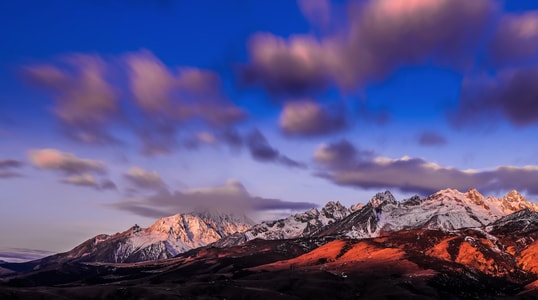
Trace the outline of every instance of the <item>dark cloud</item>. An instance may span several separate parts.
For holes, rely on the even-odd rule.
[[[116,184],[112,181],[108,179],[102,179],[99,188],[97,189],[102,190],[117,190],[117,188]]]
[[[538,66],[530,68],[524,68],[500,72],[495,78],[489,78],[467,79],[463,84],[460,101],[457,110],[449,114],[449,118],[455,127],[462,127],[466,125],[480,125],[507,119],[511,123],[519,127],[527,126],[538,123],[538,84]]]
[[[63,130],[68,136],[83,142],[93,144],[101,144],[116,143],[117,139],[110,135],[107,128],[111,120],[119,114],[118,96],[117,92],[106,79],[107,73],[106,64],[100,56],[79,54],[65,56],[61,60],[61,64],[56,65],[48,64],[37,65],[22,67],[21,72],[22,76],[32,85],[47,90],[55,100],[54,113],[64,126]]]
[[[345,129],[347,124],[343,109],[334,109],[332,110],[322,107],[314,101],[308,100],[301,100],[286,103],[280,115],[279,124],[281,129],[285,134],[295,136],[320,136],[329,134]]]
[[[254,130],[245,137],[246,145],[253,159],[263,162],[273,162],[282,164],[289,167],[303,168],[307,167],[304,164],[291,159],[284,155],[283,155],[276,149],[271,146],[270,145],[264,135],[258,130]]]
[[[215,187],[194,189],[171,192],[167,190],[163,190],[152,196],[147,198],[127,200],[111,205],[112,207],[146,217],[157,218],[167,216],[174,213],[187,212],[197,209],[205,209],[221,211],[228,211],[245,213],[258,211],[275,210],[302,210],[318,206],[314,203],[302,202],[294,202],[251,196],[240,182],[229,180],[225,185]]]
[[[490,54],[493,60],[497,65],[501,65],[513,63],[520,63],[538,58],[538,11],[533,11],[520,14],[512,14],[503,16],[499,23],[495,34],[490,45]]]
[[[438,133],[431,131],[427,131],[422,133],[421,133],[419,137],[418,138],[418,143],[423,146],[438,146],[445,145],[447,142],[446,138],[442,135]]]
[[[85,173],[83,174],[79,174],[71,175],[61,180],[64,183],[74,185],[76,186],[89,187],[93,188],[97,190],[116,190],[117,188],[113,181],[107,179],[99,180],[95,178],[92,174]]]
[[[243,74],[246,83],[261,85],[271,93],[282,94],[298,94],[322,90],[331,85],[337,85],[346,90],[353,90],[370,82],[380,80],[402,66],[420,64],[433,61],[440,64],[450,64],[458,67],[468,60],[472,59],[480,41],[476,37],[484,33],[488,23],[494,15],[496,7],[495,2],[490,0],[433,0],[409,2],[405,0],[370,0],[357,5],[351,5],[348,13],[350,17],[347,26],[337,34],[319,39],[311,35],[296,35],[286,39],[267,33],[258,33],[251,38],[248,45],[250,61]]]
[[[23,166],[25,164],[22,162],[17,160],[9,159],[0,159],[0,169],[19,168]]]
[[[306,36],[294,36],[287,40],[273,35],[269,33],[258,33],[251,38],[248,44],[248,47],[251,59],[249,65],[242,70],[241,79],[245,85],[260,85],[273,94],[287,94],[296,95],[311,91],[320,91],[327,87],[329,79],[324,61],[324,54],[320,47],[319,43],[314,37]]]
[[[240,133],[236,130],[232,128],[229,128],[225,130],[218,133],[218,138],[233,149],[239,149],[244,146],[244,142],[243,138]]]
[[[18,172],[14,171],[12,170],[21,168],[24,164],[23,162],[17,160],[9,159],[0,159],[0,179],[6,179],[10,178],[19,177],[21,176]]]
[[[30,249],[22,248],[0,248],[0,260],[16,263],[25,262],[38,259],[54,254],[55,253],[47,251],[41,250]]]
[[[349,166],[349,162],[356,161],[366,161],[370,160],[374,158],[374,154],[372,151],[362,150],[358,149],[348,141],[344,139],[338,142],[330,144],[322,144],[315,150],[314,155],[314,160],[319,163],[324,165],[333,167],[344,168]]]
[[[132,167],[123,175],[131,184],[134,188],[138,189],[160,191],[166,189],[166,185],[162,179],[159,173],[155,171],[150,171],[137,167]]]
[[[313,158],[320,163],[321,171],[316,175],[327,179],[338,185],[356,187],[367,189],[397,189],[404,192],[419,193],[423,195],[427,195],[439,190],[447,188],[454,188],[460,190],[475,188],[488,192],[495,192],[516,189],[533,194],[538,194],[538,189],[535,183],[538,179],[538,166],[515,167],[511,166],[502,166],[489,170],[463,170],[444,166],[418,158],[403,157],[399,159],[393,159],[377,156],[361,156],[353,155],[354,151],[347,149],[350,145],[345,145],[345,151],[335,151],[330,149],[341,149],[343,145],[324,145],[317,150]],[[324,152],[331,153],[331,155],[321,155],[317,152]]]

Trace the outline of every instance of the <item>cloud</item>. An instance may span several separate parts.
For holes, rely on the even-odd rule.
[[[209,132],[204,132],[204,131],[202,132],[198,132],[196,135],[197,140],[202,143],[205,144],[211,145],[217,143],[217,139],[214,134],[213,134]]]
[[[73,185],[78,186],[92,187],[98,190],[116,190],[117,186],[111,180],[105,179],[98,181],[92,174],[84,173],[82,174],[75,174],[71,175],[61,180],[64,183]]]
[[[532,125],[538,123],[538,84],[538,66],[532,67],[500,71],[496,77],[467,78],[463,83],[460,100],[457,109],[449,114],[450,122],[456,127],[462,127],[468,125],[478,125],[507,120],[517,127],[522,127]]]
[[[331,6],[329,0],[298,0],[298,4],[301,11],[306,18],[312,23],[320,26],[325,29],[330,24],[331,16]]]
[[[96,55],[78,54],[64,55],[55,63],[29,65],[20,68],[22,76],[29,84],[48,92],[54,100],[52,111],[62,125],[62,132],[79,141],[91,144],[122,144],[112,133],[116,127],[135,133],[141,144],[143,153],[148,155],[167,154],[182,145],[177,142],[178,135],[189,135],[188,131],[197,126],[202,126],[209,131],[225,130],[246,119],[247,115],[245,111],[234,104],[226,95],[219,75],[213,71],[187,67],[170,68],[150,52],[145,50],[121,55],[117,58],[105,59]]]
[[[342,167],[346,166],[351,161],[360,161],[369,160],[374,157],[374,153],[370,151],[362,150],[358,149],[354,146],[347,140],[344,139],[332,144],[322,144],[317,147],[314,153],[313,159],[317,162],[325,165],[329,165],[335,167]]]
[[[84,187],[91,187],[101,191],[117,189],[116,185],[110,180],[106,178],[97,179],[94,175],[102,176],[107,173],[106,165],[103,161],[84,158],[80,158],[71,153],[64,152],[54,149],[38,149],[29,151],[28,154],[30,160],[34,166],[40,169],[59,172],[66,176],[60,181],[67,184]]]
[[[300,168],[304,168],[307,166],[302,163],[293,160],[286,156],[281,154],[278,150],[269,145],[268,141],[262,133],[258,130],[254,130],[245,137],[246,145],[253,159],[263,162],[272,162],[281,164],[289,167]]]
[[[20,161],[11,159],[0,159],[0,179],[4,179],[18,177],[22,176],[17,172],[12,170],[21,168],[24,164]]]
[[[310,100],[300,100],[286,103],[280,115],[279,122],[280,127],[285,134],[296,136],[318,136],[325,135],[342,130],[347,126],[343,110],[333,111],[323,108],[318,104]]]
[[[502,17],[499,23],[495,34],[490,45],[490,54],[495,62],[499,65],[513,63],[519,63],[538,58],[538,11],[531,11],[520,14],[509,14]]]
[[[78,174],[90,172],[93,173],[104,173],[106,169],[105,163],[101,161],[83,158],[80,158],[71,153],[62,152],[54,149],[40,149],[36,150],[31,150],[28,154],[30,159],[34,166],[41,169],[54,170],[67,174]]]
[[[155,171],[148,171],[136,166],[130,168],[123,176],[136,188],[140,189],[160,191],[161,190],[166,189],[166,185],[159,174]]]
[[[242,81],[248,85],[260,85],[273,94],[291,94],[293,95],[322,90],[327,87],[329,80],[329,68],[325,60],[328,55],[318,40],[310,36],[293,36],[286,40],[268,33],[258,33],[251,38],[248,43],[248,47],[251,59],[249,65],[245,67],[241,75]]]
[[[538,178],[538,166],[525,166],[521,167],[507,166],[501,166],[487,170],[462,170],[455,168],[443,166],[420,158],[403,157],[398,159],[393,159],[380,156],[368,156],[352,154],[358,152],[355,148],[344,151],[329,151],[329,149],[339,149],[343,147],[336,145],[324,145],[319,148],[313,158],[320,164],[321,168],[317,175],[338,185],[370,189],[397,189],[404,192],[411,192],[426,195],[445,188],[452,188],[463,190],[475,188],[488,192],[495,192],[516,189],[537,195],[538,189],[535,183]],[[328,151],[329,156],[320,155],[318,151]]]
[[[100,56],[80,54],[62,56],[62,65],[43,64],[23,67],[21,74],[30,84],[48,91],[53,97],[55,101],[53,112],[63,124],[63,130],[71,137],[83,142],[93,144],[103,144],[118,141],[109,134],[106,128],[112,118],[119,113],[118,94],[106,79],[106,65]]]
[[[426,132],[422,132],[418,138],[418,143],[423,146],[438,146],[445,145],[447,142],[446,138],[442,135],[438,133],[430,131],[424,131]]]
[[[243,138],[240,133],[236,130],[232,128],[229,128],[225,130],[220,132],[219,132],[217,136],[218,136],[219,140],[223,142],[233,149],[239,149],[244,145],[244,141]]]
[[[24,165],[21,161],[10,159],[0,159],[0,169],[19,168],[23,166]]]
[[[136,130],[143,141],[145,154],[156,154],[169,152],[177,145],[176,140],[179,125],[191,121],[201,121],[213,128],[224,128],[229,127],[245,119],[247,114],[224,96],[221,80],[217,74],[211,71],[194,68],[179,68],[177,72],[172,72],[161,61],[148,51],[143,51],[126,55],[127,70],[130,82],[131,92],[137,105],[142,111],[144,116],[141,127]]]
[[[54,254],[55,253],[47,251],[41,250],[30,249],[22,248],[0,248],[0,260],[8,262],[17,263],[30,261],[38,259]]]
[[[164,190],[150,197],[146,198],[125,200],[112,205],[110,205],[114,208],[130,212],[139,215],[152,218],[157,218],[167,216],[176,212],[187,212],[199,209],[205,209],[230,212],[246,212],[274,210],[302,210],[318,206],[314,203],[285,201],[277,199],[269,199],[250,195],[245,188],[240,182],[233,180],[228,180],[224,185],[215,187],[191,189],[171,192]]]
[[[346,26],[338,33],[319,39],[311,35],[295,35],[286,39],[267,33],[258,33],[251,38],[248,44],[250,60],[243,73],[243,79],[246,84],[262,86],[270,92],[276,94],[301,94],[323,90],[330,85],[336,85],[347,91],[362,87],[369,82],[381,80],[401,66],[421,64],[432,61],[439,64],[449,64],[457,67],[473,57],[475,49],[479,42],[476,37],[484,33],[488,23],[493,16],[496,8],[495,2],[488,0],[370,0],[358,5],[351,5],[348,12],[350,16]]]

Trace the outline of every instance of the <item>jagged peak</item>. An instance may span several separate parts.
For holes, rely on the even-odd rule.
[[[353,212],[357,211],[361,209],[366,205],[362,203],[358,203],[353,205],[348,209],[352,212]]]
[[[482,194],[475,188],[471,188],[464,194],[469,197],[480,198],[485,198],[483,194]]]
[[[212,210],[196,210],[186,215],[196,216],[197,217],[204,218],[216,221],[222,220],[226,220],[248,224],[252,225],[255,223],[249,218],[243,214],[230,211]]]
[[[319,210],[316,208],[311,208],[310,210],[304,211],[306,212],[296,214],[296,216],[305,215],[305,214],[308,215],[315,216],[319,215]]]
[[[474,204],[486,207],[488,205],[485,205],[485,199],[484,195],[479,192],[478,190],[473,188],[474,189],[471,189],[464,194],[466,198],[467,198]]]
[[[379,207],[380,205],[387,204],[395,204],[399,203],[397,201],[391,192],[387,190],[388,191],[382,192],[378,192],[380,193],[375,194],[369,202],[373,207]]]
[[[522,194],[517,191],[518,190],[512,189],[514,190],[511,190],[502,198],[510,202],[517,202],[524,201],[526,202],[527,200]]]
[[[409,198],[402,200],[402,204],[409,205],[417,205],[421,203],[422,202],[422,198],[418,195],[414,195]]]
[[[324,210],[332,210],[337,209],[342,210],[340,209],[345,209],[347,208],[338,201],[330,201],[321,209]]]
[[[451,188],[444,188],[446,189],[442,189],[434,193],[432,196],[439,196],[443,195],[448,196],[460,195],[464,195],[462,192],[457,189]]]

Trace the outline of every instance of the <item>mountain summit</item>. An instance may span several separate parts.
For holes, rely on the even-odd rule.
[[[390,232],[413,229],[434,229],[446,231],[472,227],[483,227],[507,215],[523,209],[528,209],[532,211],[538,211],[538,205],[527,201],[524,196],[515,191],[511,191],[505,196],[500,198],[490,197],[485,197],[476,190],[472,189],[465,193],[452,189],[446,189],[437,192],[422,200],[417,196],[398,202],[389,191],[377,194],[360,210],[356,211],[341,221],[327,226],[314,233],[314,235],[329,236],[343,236],[353,238],[362,238],[375,237]]]
[[[136,225],[123,232],[112,235],[99,235],[86,241],[68,252],[54,255],[41,260],[42,264],[46,264],[70,260],[83,261],[116,262],[133,262],[171,258],[180,253],[209,244],[229,235],[249,229],[254,224],[251,220],[243,216],[238,216],[230,214],[220,214],[216,212],[194,212],[192,213],[178,214],[160,219],[148,228],[142,228]]]

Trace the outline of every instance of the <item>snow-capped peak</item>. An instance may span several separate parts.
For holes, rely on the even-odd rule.
[[[484,204],[485,197],[479,191],[475,189],[471,189],[464,194],[466,198],[470,200],[471,202],[481,206],[485,205]]]
[[[390,191],[386,190],[388,191],[378,193],[372,197],[372,198],[369,202],[374,208],[377,207],[388,204],[392,204],[397,205],[398,203],[395,198]]]
[[[229,235],[249,229],[253,223],[248,218],[224,213],[212,212],[196,212],[190,213],[178,214],[160,219],[148,228],[142,228],[136,225],[123,232],[112,235],[99,235],[87,241],[64,254],[59,254],[54,260],[59,261],[66,259],[74,259],[86,261],[111,262],[130,262],[161,259],[170,258],[180,253],[209,244]]]
[[[374,237],[384,233],[408,229],[437,229],[449,231],[457,229],[473,227],[483,227],[508,214],[527,208],[538,212],[538,205],[529,202],[517,192],[513,191],[503,198],[485,197],[474,188],[465,193],[454,189],[445,189],[437,192],[424,199],[415,196],[398,203],[389,191],[376,194],[368,204],[337,224],[325,228],[319,231],[321,235],[342,235],[354,238]]]
[[[330,201],[323,207],[320,213],[320,214],[326,218],[337,220],[341,219],[348,215],[349,214],[349,210],[339,202],[338,201],[336,202]]]

